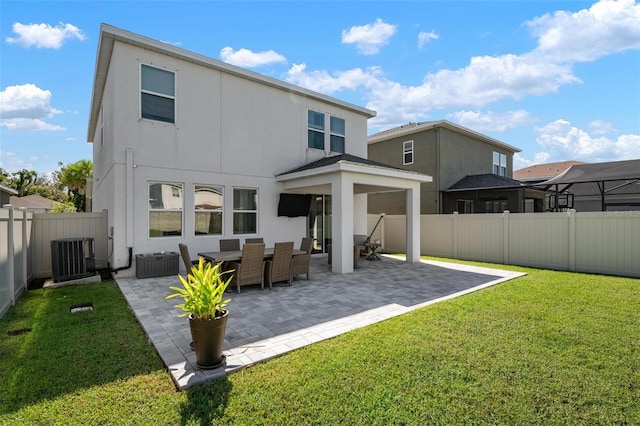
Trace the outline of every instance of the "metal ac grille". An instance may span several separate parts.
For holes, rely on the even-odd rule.
[[[81,238],[75,238],[73,239],[52,240],[51,244],[52,264],[52,277],[54,282],[66,281],[85,277],[89,275],[88,261],[93,259],[93,239]]]

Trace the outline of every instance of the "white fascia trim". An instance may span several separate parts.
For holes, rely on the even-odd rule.
[[[419,183],[432,182],[433,180],[432,176],[415,172],[391,169],[369,165],[362,165],[344,161],[330,165],[318,168],[306,170],[277,177],[275,181],[282,182],[303,178],[311,177],[326,174],[341,172],[349,172],[368,175],[372,175],[421,182]]]

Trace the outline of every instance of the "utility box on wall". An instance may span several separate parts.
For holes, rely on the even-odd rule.
[[[139,254],[135,256],[136,262],[136,278],[149,278],[173,275],[177,275],[179,271],[179,255],[175,252],[164,252],[166,253]]]

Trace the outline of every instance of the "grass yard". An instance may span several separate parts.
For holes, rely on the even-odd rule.
[[[113,282],[48,290],[30,290],[0,322],[0,424],[170,424],[304,425],[309,424],[377,425],[470,424],[640,424],[640,280],[633,279],[481,264],[528,272],[527,276],[456,299],[436,304],[302,349],[188,391],[178,392]],[[69,306],[92,302],[95,310],[70,314]]]

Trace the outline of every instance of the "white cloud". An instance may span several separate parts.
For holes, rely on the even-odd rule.
[[[59,49],[66,40],[73,39],[83,40],[86,38],[82,30],[71,24],[66,24],[60,23],[54,27],[44,23],[38,24],[28,24],[14,23],[12,28],[17,37],[7,37],[6,42],[17,44],[23,47],[29,47],[34,46],[38,48],[48,48]]]
[[[307,72],[305,63],[300,64],[294,64],[287,72],[285,78],[288,81],[305,88],[326,94],[332,94],[344,90],[356,90],[360,87],[372,88],[379,84],[382,77],[381,70],[377,67],[369,68],[365,70],[358,68],[342,72],[336,72],[332,74],[324,70]]]
[[[20,130],[43,131],[58,131],[65,130],[65,128],[61,126],[50,124],[40,119],[13,118],[15,119],[10,119],[0,121],[0,126],[8,128],[10,130]]]
[[[373,24],[368,24],[360,26],[354,26],[348,29],[342,31],[342,44],[355,44],[360,54],[367,55],[373,55],[378,53],[381,47],[387,44],[389,40],[397,31],[397,26],[383,22],[379,17]]]
[[[544,152],[539,152],[534,155],[534,160],[529,160],[523,157],[522,157],[520,153],[515,153],[513,159],[513,171],[517,170],[537,164],[543,164],[552,161],[551,157],[548,153]]]
[[[573,64],[579,61],[592,60],[616,52],[640,47],[640,6],[629,0],[622,0],[617,2],[603,1],[576,13],[560,12],[535,19],[527,23],[534,35],[539,36],[538,45],[534,50],[520,54],[507,54],[499,56],[473,56],[466,67],[453,70],[447,69],[427,74],[420,85],[408,86],[388,79],[380,67],[335,72],[307,70],[295,64],[284,78],[288,81],[327,94],[342,90],[363,90],[363,96],[367,101],[367,107],[378,112],[378,116],[368,122],[375,127],[422,120],[431,110],[453,108],[479,108],[504,99],[521,99],[527,96],[540,96],[558,91],[562,86],[582,83],[573,71]],[[348,33],[353,43],[368,41],[364,34],[372,32],[375,24],[353,28],[343,33],[343,43]],[[377,51],[381,39],[361,47]],[[350,80],[350,84],[342,84],[343,76],[357,74],[359,78]],[[379,19],[376,23],[385,24]]]
[[[552,15],[548,14],[525,23],[538,38],[538,47],[532,52],[550,62],[585,62],[595,60],[607,55],[627,50],[640,48],[640,5],[631,0],[608,1],[603,0],[586,9],[573,13],[558,11]]]
[[[62,112],[50,106],[51,96],[50,90],[43,90],[34,85],[29,83],[29,84],[10,86],[0,92],[0,125],[12,130],[24,129],[25,130],[63,130],[64,128],[46,123],[44,119],[53,117],[55,114],[59,114]]]
[[[250,50],[242,48],[236,51],[230,47],[225,47],[220,51],[220,56],[223,61],[238,66],[251,68],[274,63],[286,63],[286,58],[272,50],[260,52],[253,52]]]
[[[616,130],[611,123],[600,120],[595,120],[588,124],[591,132],[598,135],[602,135],[614,132]]]
[[[589,162],[596,162],[611,161],[634,158],[640,158],[640,135],[627,134],[621,135],[614,139],[603,137],[593,137],[585,131],[574,126],[567,120],[559,119],[535,129],[538,134],[537,142],[544,150],[540,155],[546,155],[554,161],[569,160],[575,160]]]
[[[433,31],[427,32],[421,31],[418,35],[418,45],[421,50],[426,44],[427,44],[431,42],[431,40],[436,40],[440,37],[439,36],[435,31],[436,30],[431,30]]]
[[[459,124],[477,131],[482,131],[501,132],[535,122],[535,118],[528,112],[523,110],[510,111],[502,113],[496,113],[492,111],[483,112],[477,111],[458,111],[449,115],[451,119]]]

